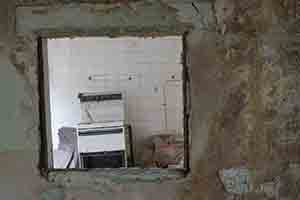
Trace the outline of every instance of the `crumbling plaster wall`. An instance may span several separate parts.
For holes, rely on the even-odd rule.
[[[192,96],[192,117],[191,121],[192,145],[191,155],[192,171],[186,179],[162,182],[152,181],[140,182],[104,179],[101,173],[82,174],[52,175],[49,182],[41,176],[37,167],[39,156],[39,134],[37,80],[35,54],[35,37],[16,37],[15,21],[15,5],[51,5],[51,9],[40,10],[38,14],[43,18],[63,6],[62,1],[55,0],[43,1],[21,0],[17,2],[2,0],[0,8],[0,24],[1,101],[0,178],[0,189],[1,199],[42,199],[46,200],[113,199],[183,199],[187,200],[202,199],[212,200],[219,199],[272,199],[299,200],[300,178],[299,161],[300,155],[299,110],[300,36],[299,9],[296,0],[219,0],[208,2],[185,0],[178,1],[172,0],[143,0],[148,4],[168,5],[167,9],[158,10],[148,8],[140,9],[138,2],[114,1],[117,7],[106,4],[109,11],[123,17],[134,16],[146,11],[148,17],[169,15],[174,17],[176,23],[192,23],[195,28],[188,36],[189,60]],[[115,18],[106,17],[108,23],[114,23]],[[142,26],[150,22],[136,21]],[[174,23],[167,16],[166,23]],[[243,172],[243,178],[241,183],[239,174]],[[233,169],[225,174],[223,169]],[[65,13],[77,20],[72,13]],[[32,20],[32,26],[39,21]],[[227,182],[229,175],[231,182]]]

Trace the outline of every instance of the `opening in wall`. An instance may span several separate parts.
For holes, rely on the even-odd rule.
[[[189,164],[188,97],[189,93],[188,75],[186,65],[185,40],[184,36],[167,36],[154,38],[130,37],[111,38],[107,37],[91,37],[40,39],[38,44],[39,52],[40,83],[42,132],[42,143],[48,168],[61,169],[114,168],[127,168],[131,167],[148,168],[189,169]]]

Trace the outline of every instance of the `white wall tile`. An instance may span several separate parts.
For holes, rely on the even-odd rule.
[[[125,92],[126,96],[126,112],[125,116],[128,122],[134,123],[133,130],[135,138],[144,137],[155,131],[167,128],[165,120],[166,110],[163,105],[164,101],[168,101],[171,105],[175,104],[180,106],[171,110],[174,114],[167,120],[169,124],[177,123],[169,127],[180,129],[182,123],[179,119],[183,118],[182,113],[182,87],[181,85],[174,89],[168,89],[168,95],[170,100],[164,100],[164,91],[168,80],[181,80],[182,68],[181,62],[182,44],[182,38],[178,36],[176,37],[149,38],[125,37],[118,38],[96,37],[79,38],[71,39],[65,38],[48,40],[48,59],[49,57],[51,108],[53,136],[54,147],[58,144],[57,131],[61,126],[76,126],[80,121],[80,109],[78,97],[78,93],[86,92],[119,91]],[[93,80],[88,80],[90,76]]]

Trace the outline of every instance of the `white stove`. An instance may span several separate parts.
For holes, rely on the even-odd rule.
[[[78,150],[80,158],[80,168],[118,168],[127,166],[126,145],[126,128],[124,122],[124,105],[122,93],[86,93],[78,95],[81,101],[82,123],[79,124],[77,129],[78,137]]]

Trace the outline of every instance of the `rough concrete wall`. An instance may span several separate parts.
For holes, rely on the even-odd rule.
[[[212,3],[196,3],[192,6],[191,1],[173,1],[163,0],[168,6],[178,9],[170,11],[182,22],[192,22],[195,26],[195,30],[189,34],[188,41],[192,94],[192,171],[189,177],[183,180],[173,182],[113,183],[104,181],[95,174],[85,175],[59,176],[60,184],[53,184],[40,177],[37,167],[39,143],[37,97],[35,85],[36,75],[34,69],[35,61],[28,62],[23,52],[31,53],[33,46],[23,44],[35,44],[28,38],[24,38],[15,43],[14,16],[14,2],[10,1],[1,2],[0,50],[1,76],[2,102],[1,106],[0,175],[0,193],[2,199],[48,199],[52,200],[107,199],[137,199],[141,200],[154,199],[202,200],[227,199],[271,199],[300,200],[299,183],[300,178],[299,165],[299,96],[300,92],[299,79],[299,40],[299,11],[294,0],[217,0]],[[56,0],[50,2],[56,5]],[[25,52],[24,47],[28,48]]]
[[[194,157],[198,156],[198,160],[194,158],[194,167],[192,185],[188,192],[183,195],[184,199],[289,199],[298,199],[300,187],[295,180],[299,180],[299,168],[295,164],[299,162],[299,152],[298,105],[297,101],[299,93],[298,79],[299,57],[299,20],[296,16],[295,1],[238,1],[230,0],[224,1],[216,0],[213,10],[216,22],[213,33],[203,33],[199,45],[195,48],[192,67],[193,105],[194,121],[201,119],[201,124],[193,128],[194,139],[196,144],[204,138],[206,139],[205,147],[200,154],[194,149]],[[206,115],[201,111],[203,102],[206,106]],[[292,178],[290,174],[294,169],[298,175]],[[224,172],[219,169],[232,169]],[[219,184],[221,179],[225,185]]]

